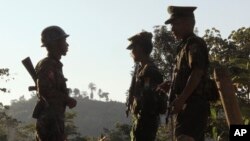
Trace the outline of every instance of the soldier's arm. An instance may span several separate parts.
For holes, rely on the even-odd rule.
[[[198,42],[199,43],[194,43],[187,47],[189,48],[188,55],[188,62],[189,66],[191,69],[192,70],[188,80],[184,89],[182,92],[181,96],[185,102],[188,98],[193,92],[199,84],[201,79],[205,72],[208,64],[207,59],[206,49],[204,45]]]
[[[76,100],[70,97],[69,96],[67,92],[60,90],[56,88],[56,82],[54,74],[53,69],[52,70],[44,71],[38,74],[38,82],[37,80],[38,90],[39,94],[47,101],[49,102],[51,100],[55,99],[59,100],[63,100],[66,105],[70,108],[74,108],[75,107],[77,103]]]
[[[59,95],[64,95],[66,94],[61,94],[63,93],[56,88],[55,72],[51,69],[50,69],[46,71],[42,71],[38,73],[37,86],[38,84],[38,91],[40,95],[47,99],[48,98],[55,98],[61,96]]]
[[[202,77],[204,73],[204,71],[202,69],[198,68],[193,68],[193,69],[189,78],[184,89],[183,90],[181,94],[178,98],[183,100],[185,102],[188,98],[193,92],[199,84]]]
[[[188,80],[187,81],[186,85],[182,92],[179,96],[172,104],[174,107],[174,108],[173,112],[176,113],[180,112],[182,109],[186,101],[197,87],[199,84],[203,75],[204,75],[207,65],[206,57],[207,55],[204,46],[202,46],[199,44],[193,44],[189,46],[188,59],[189,66],[191,69],[192,70]]]
[[[171,104],[171,106],[173,106],[174,107],[172,112],[175,114],[180,112],[183,109],[187,99],[188,99],[195,89],[199,84],[202,76],[204,73],[204,71],[202,69],[198,68],[194,68],[192,71],[190,76],[183,91],[182,92]]]
[[[171,82],[170,81],[166,81],[158,85],[157,90],[165,92],[168,92],[170,88]]]
[[[157,87],[162,84],[163,84],[163,78],[162,73],[161,75],[159,71],[155,66],[151,67],[153,66],[149,66],[149,68],[148,66],[144,72],[144,87],[147,88],[156,90],[160,87]],[[166,84],[167,83],[164,83],[164,87]]]

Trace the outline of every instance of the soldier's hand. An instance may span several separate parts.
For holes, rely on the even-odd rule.
[[[171,110],[172,112],[170,113],[177,114],[186,108],[185,99],[180,97],[178,97],[170,104]]]
[[[166,81],[158,85],[156,90],[159,91],[161,91],[165,93],[169,91],[170,87],[170,82],[168,81]]]
[[[67,101],[67,105],[70,109],[74,108],[77,104],[77,101],[73,98],[69,97]]]

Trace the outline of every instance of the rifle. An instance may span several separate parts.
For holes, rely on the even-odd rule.
[[[126,116],[128,117],[130,110],[131,105],[133,101],[133,96],[135,91],[134,88],[135,90],[136,75],[139,65],[137,64],[134,65],[134,70],[132,78],[131,83],[129,90],[129,92],[126,104],[127,107],[126,112]]]
[[[37,92],[37,85],[36,81],[37,79],[37,75],[33,65],[31,61],[30,57],[26,57],[26,58],[22,60],[22,63],[26,69],[29,73],[33,80],[35,84],[35,86],[29,86],[28,89],[29,91],[33,91],[36,90]],[[48,104],[45,98],[37,94],[37,95],[39,99],[39,100],[36,105],[33,111],[33,115],[31,116],[34,118],[38,118],[41,112],[45,106],[48,106]]]
[[[22,60],[22,63],[26,69],[29,73],[33,80],[35,84],[35,86],[29,86],[28,89],[29,91],[38,90],[36,88],[36,84],[37,76],[33,65],[31,61],[30,57],[26,57],[26,58]]]

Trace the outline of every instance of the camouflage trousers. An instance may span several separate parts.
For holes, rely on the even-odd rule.
[[[62,117],[50,117],[43,115],[42,115],[37,119],[36,126],[36,141],[66,141],[66,137],[64,131],[64,118]]]
[[[135,116],[132,117],[133,123],[130,135],[131,137],[131,141],[154,141],[156,137],[157,130],[159,125],[159,120],[160,120],[159,116],[155,115],[148,116],[146,115],[147,116],[142,116],[139,118],[138,118]]]

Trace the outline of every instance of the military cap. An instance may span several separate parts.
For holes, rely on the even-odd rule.
[[[65,33],[65,32],[61,27],[57,26],[48,26],[50,27],[46,27],[42,32],[41,35],[42,47],[44,47],[49,43],[56,40],[63,38],[67,38],[69,35]]]
[[[198,7],[190,7],[174,6],[169,6],[168,8],[168,12],[171,16],[170,17],[166,22],[165,20],[165,24],[169,24],[173,22],[173,20],[177,19],[178,18],[193,18],[194,20],[194,15],[193,11]]]
[[[131,42],[130,45],[126,48],[129,50],[133,49],[133,46],[134,48],[136,44],[143,45],[153,44],[152,43],[152,38],[153,36],[151,32],[143,31],[137,34],[132,36],[133,37],[131,37],[127,39]]]

